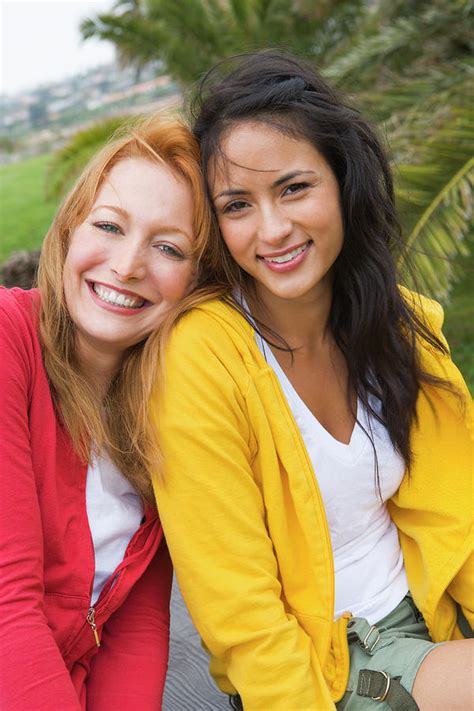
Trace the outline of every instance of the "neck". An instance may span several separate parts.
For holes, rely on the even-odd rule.
[[[277,296],[261,289],[249,295],[248,304],[251,312],[256,318],[286,341],[289,346],[301,352],[315,351],[332,339],[329,324],[329,318],[332,300],[332,291],[328,289],[323,290],[318,294],[309,294],[297,299],[286,299]]]
[[[100,347],[85,340],[78,335],[76,344],[78,360],[81,370],[86,376],[88,381],[94,385],[97,389],[99,394],[105,395],[111,381],[117,372],[120,365],[122,354],[115,351],[110,351],[106,348]]]

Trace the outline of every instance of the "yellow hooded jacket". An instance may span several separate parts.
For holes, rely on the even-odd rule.
[[[256,345],[253,330],[242,316],[223,302],[211,301],[186,314],[172,332],[166,355],[166,381],[155,396],[153,411],[160,434],[164,458],[164,480],[154,482],[160,514],[180,586],[193,620],[211,656],[211,671],[222,691],[241,695],[245,711],[330,711],[345,692],[349,667],[346,627],[350,611],[334,623],[334,577],[332,552],[327,522],[317,480],[298,429],[276,377]],[[389,504],[390,513],[398,528],[411,592],[435,641],[459,638],[455,601],[460,603],[468,620],[473,623],[474,562],[472,552],[472,410],[449,391],[425,386],[417,405],[418,421],[411,432],[415,463]],[[450,359],[425,346],[420,351],[424,369],[448,379],[470,398],[461,376]],[[438,304],[407,293],[405,298],[414,298],[435,332],[440,333],[443,315]]]

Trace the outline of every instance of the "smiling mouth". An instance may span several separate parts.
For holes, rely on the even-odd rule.
[[[284,264],[290,262],[309,248],[311,241],[309,241],[304,244],[284,254],[278,256],[266,257],[262,256],[258,256],[258,258],[267,263]]]
[[[145,305],[146,300],[121,293],[113,289],[94,282],[90,285],[98,298],[106,303],[124,308],[135,309],[141,308]]]

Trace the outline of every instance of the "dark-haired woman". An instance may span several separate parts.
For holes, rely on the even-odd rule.
[[[166,387],[157,404],[165,463],[164,484],[155,483],[160,511],[185,601],[212,657],[211,671],[236,708],[271,711],[402,709],[472,709],[472,640],[461,640],[473,619],[472,499],[468,393],[441,334],[442,310],[436,303],[399,287],[390,248],[399,237],[390,171],[382,149],[370,126],[301,61],[274,52],[244,56],[224,79],[207,78],[195,129],[222,238],[217,246],[222,273],[215,282],[231,287],[226,297],[202,304],[180,320],[168,346]]]

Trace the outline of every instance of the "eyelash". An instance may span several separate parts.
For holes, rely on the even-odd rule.
[[[225,213],[235,212],[239,212],[243,209],[248,206],[248,203],[242,200],[236,200],[224,206],[223,211]],[[239,208],[238,206],[244,206]]]
[[[282,195],[283,197],[287,196],[291,196],[297,194],[302,191],[310,187],[310,183],[306,182],[299,182],[297,183],[293,183],[289,185],[283,190]],[[225,205],[222,211],[224,214],[236,212],[240,212],[247,207],[248,207],[249,203],[243,200],[236,200],[226,205]]]
[[[122,234],[122,231],[119,226],[111,222],[97,222],[93,225],[100,230],[107,233],[118,234]]]
[[[283,195],[287,194],[292,195],[297,193],[309,187],[311,185],[307,182],[299,182],[297,183],[293,183],[287,186],[283,192]],[[295,190],[290,190],[293,189]],[[289,191],[291,192],[286,192]]]
[[[167,244],[159,244],[153,246],[163,252],[167,256],[177,259],[183,259],[184,255],[177,249]]]
[[[115,234],[122,234],[121,228],[117,225],[111,222],[96,222],[93,226],[106,233]],[[170,245],[164,244],[153,245],[167,256],[178,259],[183,259],[184,255],[177,249]]]

